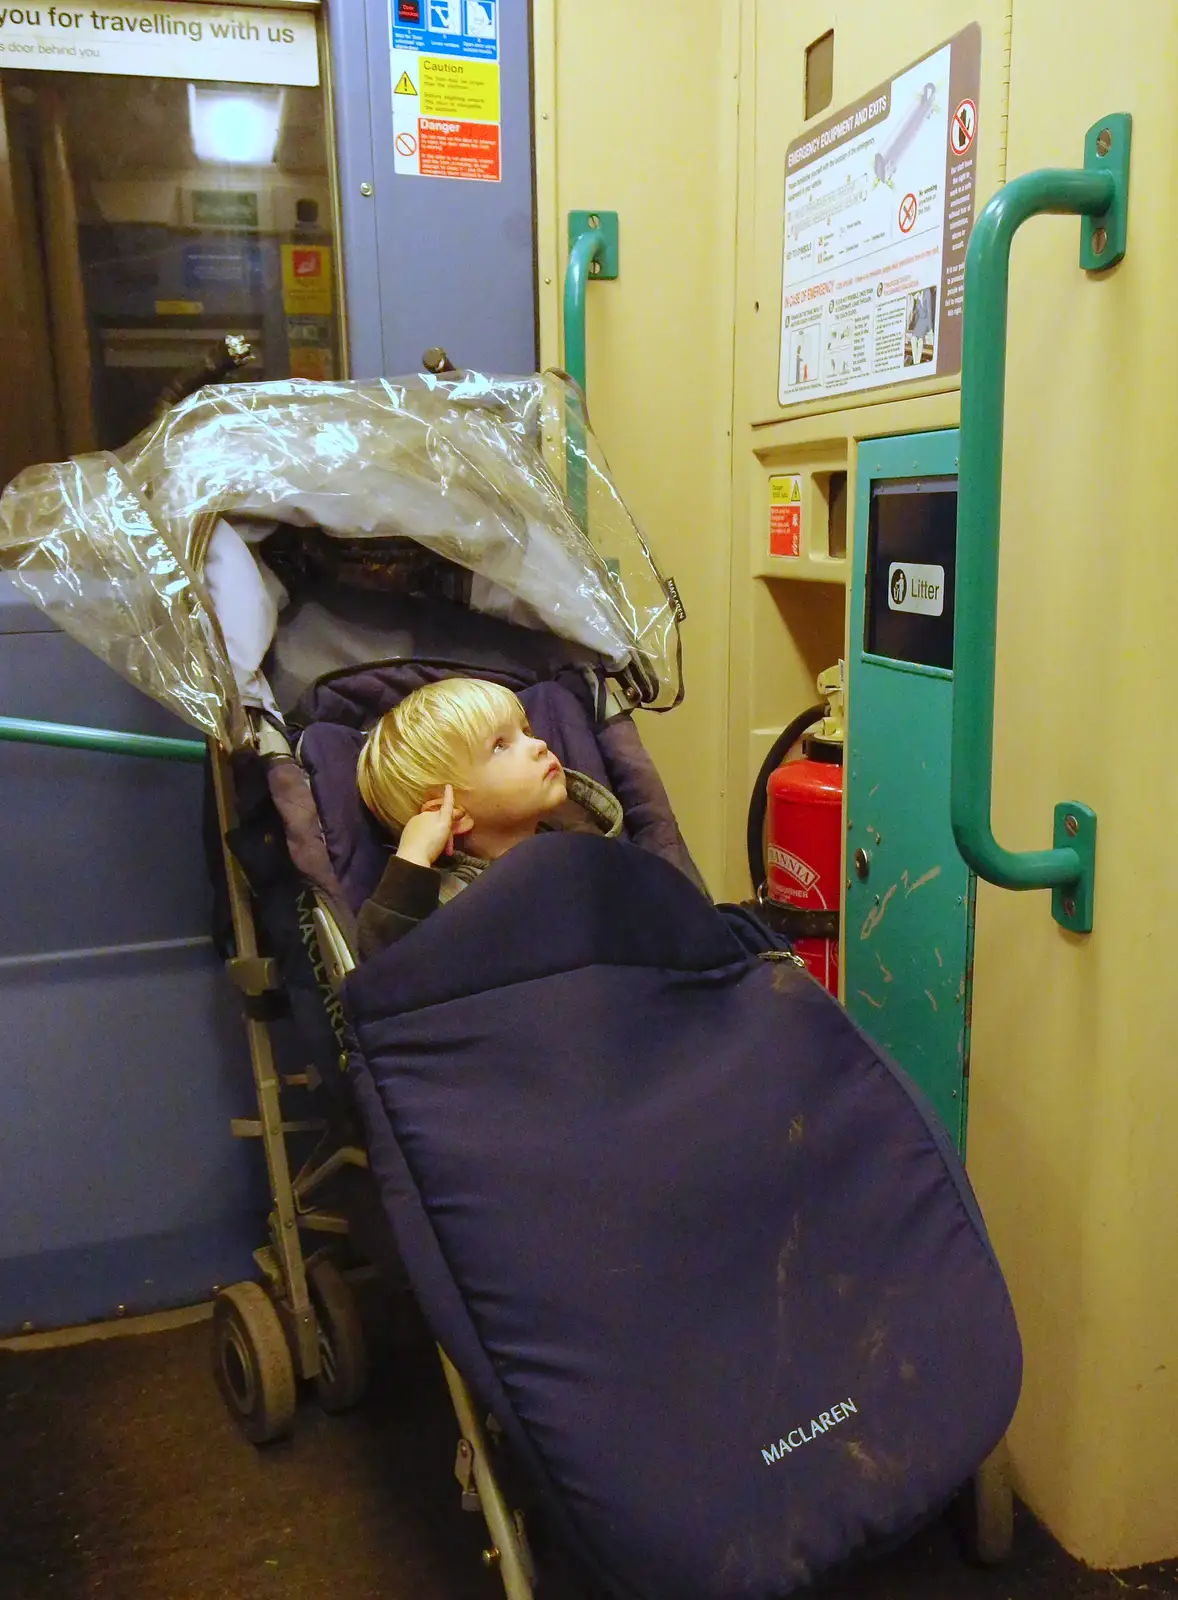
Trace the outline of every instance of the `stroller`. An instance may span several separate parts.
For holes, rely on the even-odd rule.
[[[265,1149],[273,1205],[256,1281],[221,1289],[214,1310],[215,1372],[245,1435],[260,1444],[289,1432],[302,1379],[330,1411],[355,1404],[365,1387],[365,1339],[353,1289],[362,1261],[408,1279],[437,1339],[460,1430],[456,1466],[464,1507],[483,1511],[508,1600],[531,1596],[534,1571],[523,1522],[501,1488],[496,1439],[525,1467],[570,1547],[609,1594],[683,1599],[783,1595],[852,1556],[902,1538],[939,1509],[999,1441],[1018,1394],[1019,1350],[1010,1307],[964,1175],[930,1112],[752,915],[711,907],[632,715],[681,702],[680,607],[613,486],[574,386],[561,375],[499,380],[454,371],[400,381],[316,384],[296,380],[201,389],[121,452],[26,471],[0,500],[0,560],[67,632],[207,735],[211,796],[208,819],[228,973],[242,995],[259,1115],[233,1128]],[[401,945],[355,969],[355,915],[378,881],[390,844],[358,802],[354,771],[365,728],[417,685],[453,675],[490,677],[511,687],[559,758],[613,790],[625,814],[624,846],[557,831],[507,858]],[[500,1044],[566,1004],[612,1034],[611,1065],[537,1081],[536,1050]],[[715,1225],[723,1220],[769,1255],[745,1314],[773,1323],[765,1350],[724,1285],[743,1255]],[[635,1295],[635,1217],[674,1219],[674,1246]],[[785,1493],[781,1465],[845,1424],[845,1444]],[[715,1293],[691,1295],[693,1331],[679,1337],[668,1309],[687,1264]],[[730,1434],[737,1405],[742,1462],[706,1468],[704,1442]],[[902,1325],[912,1344],[883,1400],[881,1350]],[[545,951],[517,950],[496,931],[540,921]],[[686,1431],[667,1414],[669,1382],[708,1423]],[[812,1228],[813,1186],[840,1195],[836,1225]],[[685,1039],[707,1040],[708,1072],[677,1070]],[[902,1449],[881,1443],[915,1407],[929,1414]],[[871,1306],[851,1367],[826,1367]],[[663,1017],[654,1034],[617,1035],[629,1016]],[[600,992],[606,967],[637,989]],[[910,1280],[935,1271],[940,1287],[915,1293]],[[456,951],[457,988],[436,979]],[[288,1017],[302,1055],[286,1062]],[[797,1274],[823,1286],[796,1299]],[[785,1149],[798,1171],[778,1184]],[[812,1125],[826,1129],[808,1167]],[[867,1395],[881,1415],[859,1426]],[[659,907],[652,932],[638,908]]]

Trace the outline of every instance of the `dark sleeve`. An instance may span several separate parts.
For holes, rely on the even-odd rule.
[[[373,894],[361,907],[357,923],[357,940],[359,956],[363,960],[404,936],[435,910],[439,901],[441,879],[438,871],[405,860],[394,855],[389,860],[379,884]]]

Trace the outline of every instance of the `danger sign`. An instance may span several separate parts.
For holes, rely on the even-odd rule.
[[[436,120],[421,118],[419,122],[420,136],[420,172],[422,176],[498,181],[500,177],[500,129],[498,124],[444,119]]]
[[[917,214],[917,200],[915,194],[909,192],[901,203],[898,216],[899,226],[902,233],[907,234],[913,228]]]
[[[801,474],[787,474],[770,477],[769,552],[770,557],[787,557],[796,558],[800,556],[801,510]]]
[[[950,129],[950,140],[954,152],[959,155],[963,154],[968,150],[974,139],[977,123],[977,107],[972,99],[966,98],[957,106]]]

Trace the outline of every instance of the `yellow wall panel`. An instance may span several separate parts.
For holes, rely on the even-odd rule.
[[[721,879],[728,691],[729,475],[738,45],[735,8],[657,0],[639,7],[625,0],[556,0],[536,11],[539,211],[543,358],[559,365],[559,289],[567,254],[567,212],[598,207],[619,212],[621,273],[615,282],[589,284],[587,388],[590,414],[618,485],[666,573],[674,577],[689,615],[683,631],[687,700],[668,716],[640,716],[641,734],[664,776],[690,848],[713,888]]]
[[[1178,1552],[1178,1254],[1171,1131],[1178,1116],[1171,995],[1178,958],[1178,860],[1168,836],[1178,790],[1170,730],[1175,700],[1174,620],[1178,559],[1167,525],[1178,487],[1177,329],[1168,261],[1178,229],[1174,107],[1178,100],[1178,24],[1172,5],[1138,0],[1111,27],[1108,13],[1092,3],[1068,8],[1066,49],[1061,48],[1058,10],[1045,0],[1017,0],[1011,68],[1009,175],[1044,166],[1081,166],[1084,131],[1105,112],[1134,114],[1129,253],[1109,276],[1087,278],[1079,269],[1076,219],[1035,219],[1019,233],[1012,260],[1002,538],[994,804],[995,834],[1012,849],[1050,844],[1053,804],[1071,798],[1093,805],[1099,816],[1095,928],[1086,939],[1064,934],[1050,919],[1046,894],[1012,895],[983,886],[978,900],[970,1163],[1013,1290],[1027,1349],[1026,1385],[1011,1441],[1022,1491],[1070,1549],[1097,1565],[1127,1565]]]
[[[1006,10],[1004,0],[925,0],[883,8],[874,0],[801,0],[788,6],[777,0],[756,0],[752,65],[745,77],[755,99],[742,99],[742,110],[754,121],[755,141],[747,168],[754,198],[751,216],[742,217],[741,254],[749,256],[749,277],[741,308],[749,350],[749,369],[738,399],[750,422],[769,422],[787,414],[778,403],[786,149],[805,128],[805,49],[829,30],[834,30],[832,102],[809,120],[815,126],[972,24],[980,24],[982,51],[979,104],[977,190],[984,197],[996,188],[1001,170],[1005,104]],[[929,391],[930,383],[874,392],[876,397]],[[932,383],[941,389],[957,387],[955,378]],[[805,406],[807,416],[830,406]]]

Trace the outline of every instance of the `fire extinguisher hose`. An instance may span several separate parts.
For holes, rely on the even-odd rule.
[[[765,758],[755,781],[750,798],[747,823],[747,851],[749,871],[754,891],[758,893],[768,877],[765,856],[765,830],[768,799],[767,786],[770,775],[783,761],[808,728],[821,721],[826,714],[826,705],[820,702],[793,719],[775,741]]]

